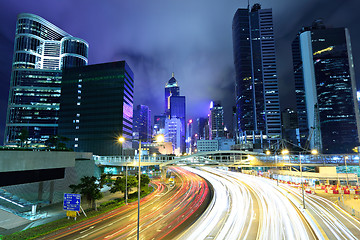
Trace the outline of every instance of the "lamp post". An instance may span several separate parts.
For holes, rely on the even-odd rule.
[[[346,170],[345,168],[346,172],[346,177],[347,187],[349,185],[348,182],[348,175],[347,166],[347,162],[348,156],[345,156],[344,158],[345,162],[345,166]]]
[[[141,166],[141,140],[139,140],[139,151],[138,168],[138,213],[137,230],[137,240],[139,240],[139,236],[140,220],[140,190],[141,192],[140,186],[141,182],[140,184]]]
[[[140,200],[141,182],[141,140],[139,140],[139,151],[138,174],[138,213],[137,230],[137,240],[139,240],[140,232],[139,234],[140,224]],[[164,142],[164,136],[162,135],[157,135],[155,139],[156,139],[156,142]]]
[[[300,175],[302,190],[302,195],[303,205],[303,209],[305,209],[305,205],[304,190],[304,186],[302,176],[302,165],[301,154],[299,151],[300,170]]]
[[[279,186],[279,176],[278,163],[277,159],[276,148],[274,154],[276,167],[277,173],[277,186]]]
[[[301,152],[299,152],[300,169],[300,174],[302,189],[302,195],[303,205],[303,209],[307,208],[305,206],[305,204],[304,185],[302,175],[302,167]],[[311,152],[312,155],[316,155],[318,154],[318,150],[314,149],[312,149]]]
[[[288,155],[289,154],[289,150],[287,149],[283,149],[282,148],[281,153],[283,156],[283,162],[284,160],[284,155]]]
[[[128,202],[127,204],[128,199],[127,186],[127,162],[126,163],[126,182],[125,197],[125,202],[127,206]],[[118,140],[119,141],[121,145],[122,152],[121,156],[123,160],[124,155],[123,157],[123,143],[125,142],[125,138],[123,137],[119,137]]]

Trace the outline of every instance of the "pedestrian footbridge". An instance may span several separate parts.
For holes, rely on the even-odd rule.
[[[313,155],[309,154],[283,155],[275,155],[277,154],[268,155],[258,152],[248,151],[232,150],[230,151],[217,151],[196,153],[191,155],[179,156],[162,155],[156,156],[148,156],[150,155],[141,156],[141,166],[147,166],[158,165],[162,167],[170,165],[218,165],[232,167],[268,167],[281,166],[286,167],[297,166],[301,164],[305,166],[341,166],[345,165],[352,166],[359,166],[359,154],[326,154]],[[110,166],[138,166],[139,162],[138,156],[133,157],[121,156],[100,156],[94,155],[93,158],[97,165]]]

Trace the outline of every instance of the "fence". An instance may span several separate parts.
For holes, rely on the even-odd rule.
[[[350,214],[358,219],[360,219],[360,212],[353,208],[354,203],[358,204],[360,204],[356,202],[359,201],[360,201],[360,199],[358,200],[352,199],[351,196],[345,196],[341,197],[339,197],[338,205]],[[344,199],[342,200],[341,198],[342,198]]]

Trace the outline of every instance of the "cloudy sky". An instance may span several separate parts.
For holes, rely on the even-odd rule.
[[[208,107],[211,100],[221,100],[225,107],[226,123],[231,129],[231,107],[234,103],[234,72],[232,46],[232,18],[238,8],[247,8],[247,1],[241,0],[78,0],[20,0],[14,1],[0,0],[0,88],[0,142],[2,142],[6,115],[16,21],[17,14],[24,12],[37,14],[74,36],[84,39],[89,43],[89,63],[94,64],[122,60],[126,60],[135,74],[135,94],[134,105],[141,104],[149,105],[154,115],[164,112],[164,86],[173,71],[180,86],[181,95],[186,96],[188,119],[206,116],[208,112]],[[350,30],[356,70],[356,75],[360,77],[360,13],[360,0],[264,0],[260,2],[263,8],[272,8],[273,12],[279,84],[282,109],[293,105],[294,100],[291,68],[291,43],[300,28],[311,24],[314,19],[323,18],[326,25],[334,27],[346,27]],[[250,5],[256,2],[250,0]]]

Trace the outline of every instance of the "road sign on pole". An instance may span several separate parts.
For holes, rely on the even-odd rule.
[[[79,194],[74,194],[64,193],[63,210],[72,211],[80,211],[81,195]]]

